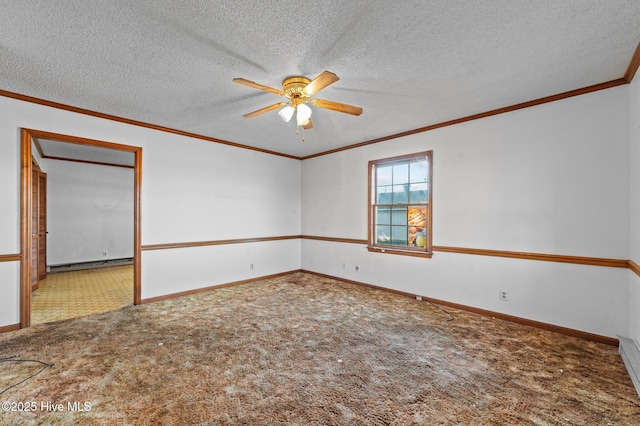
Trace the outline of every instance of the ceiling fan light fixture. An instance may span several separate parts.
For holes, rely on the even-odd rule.
[[[288,122],[290,121],[294,113],[294,109],[291,105],[287,105],[279,111],[278,114],[283,120],[283,121]]]
[[[282,90],[277,89],[242,78],[235,78],[231,81],[237,84],[268,92],[285,97],[286,101],[276,103],[252,112],[242,115],[246,118],[252,118],[274,110],[279,109],[278,114],[288,124],[295,112],[297,125],[296,132],[297,135],[301,126],[305,131],[314,127],[311,118],[312,110],[307,103],[317,107],[357,116],[361,114],[363,108],[331,101],[313,98],[317,93],[339,80],[338,76],[326,69],[312,80],[302,76],[293,76],[285,78],[282,82]]]
[[[297,122],[297,126],[303,126],[303,125],[307,124],[311,116],[312,112],[311,108],[304,104],[305,103],[299,103],[296,108],[297,112],[296,117]]]

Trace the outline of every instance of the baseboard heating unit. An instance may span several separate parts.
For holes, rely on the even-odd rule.
[[[133,258],[121,258],[119,259],[114,259],[95,261],[90,261],[84,262],[54,265],[49,266],[49,273],[63,272],[87,269],[91,269],[115,266],[119,266],[131,264],[133,263]]]
[[[619,347],[619,351],[622,358],[637,392],[640,396],[640,350],[636,344],[635,341],[629,338],[618,336],[620,344]]]

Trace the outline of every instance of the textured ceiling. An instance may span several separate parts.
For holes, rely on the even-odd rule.
[[[102,113],[297,156],[304,156],[624,77],[640,38],[640,0],[583,0],[391,1],[387,0],[263,1],[73,0],[57,1],[3,0],[0,5],[0,89]],[[321,98],[361,106],[365,112],[358,117],[315,108],[313,114],[314,128],[297,136],[294,121],[284,124],[275,111],[247,120],[241,115],[283,100],[276,95],[231,83],[238,76],[278,89],[286,76],[303,75],[312,78],[327,68],[342,79],[321,92]]]

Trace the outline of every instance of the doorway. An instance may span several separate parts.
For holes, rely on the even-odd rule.
[[[32,291],[36,288],[40,274],[34,265],[42,264],[40,252],[41,245],[34,235],[39,235],[42,227],[38,227],[38,221],[33,212],[32,205],[36,202],[33,188],[37,186],[36,182],[35,169],[32,160],[34,154],[33,149],[34,144],[57,142],[63,142],[59,146],[65,145],[70,150],[65,154],[67,161],[79,161],[85,163],[112,165],[113,160],[104,161],[99,158],[86,157],[81,160],[69,160],[73,155],[77,155],[83,151],[90,151],[107,153],[116,155],[121,154],[133,155],[132,165],[128,167],[133,168],[133,271],[133,305],[141,304],[141,262],[140,195],[142,152],[142,148],[102,141],[30,129],[21,129],[21,253],[20,280],[21,284],[20,307],[20,320],[21,328],[31,326],[31,320]],[[58,159],[65,159],[55,155],[47,158]],[[46,243],[46,229],[43,239],[42,245]]]
[[[31,281],[32,291],[39,289],[39,281],[45,279],[47,274],[46,264],[47,240],[47,232],[46,228],[47,220],[47,174],[42,171],[36,161],[32,158],[32,182],[31,189],[32,193],[31,208],[32,229],[31,234],[33,253],[31,259]]]

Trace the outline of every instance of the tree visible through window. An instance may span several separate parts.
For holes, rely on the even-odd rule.
[[[369,250],[405,254],[431,256],[431,200],[432,150],[412,155],[369,161],[370,192],[369,197]]]

